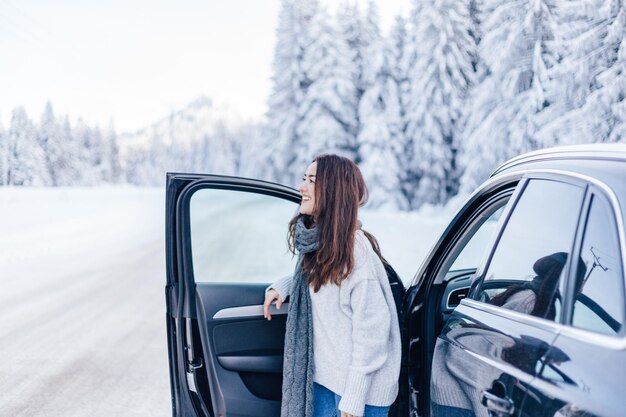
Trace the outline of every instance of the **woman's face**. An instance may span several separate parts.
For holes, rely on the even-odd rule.
[[[298,189],[302,196],[302,202],[298,211],[302,214],[309,215],[313,215],[313,211],[315,206],[315,190],[316,172],[317,162],[314,162],[309,165],[303,178],[303,182],[301,184]]]

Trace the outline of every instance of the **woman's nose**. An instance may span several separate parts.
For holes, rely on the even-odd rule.
[[[300,193],[304,193],[306,184],[307,183],[303,182],[299,185],[298,190]]]

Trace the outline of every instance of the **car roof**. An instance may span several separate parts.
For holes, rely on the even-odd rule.
[[[621,213],[624,224],[626,223],[626,144],[598,144],[563,146],[544,149],[523,154],[507,161],[494,171],[492,177],[511,172],[521,172],[533,170],[546,170],[557,171],[590,177],[610,188],[617,199],[616,214]]]
[[[626,144],[613,143],[609,144],[594,144],[563,146],[554,147],[542,149],[520,155],[509,160],[501,165],[493,172],[493,176],[517,166],[525,164],[534,164],[538,162],[545,161],[548,166],[550,161],[570,161],[574,163],[578,163],[582,161],[617,161],[626,162]]]

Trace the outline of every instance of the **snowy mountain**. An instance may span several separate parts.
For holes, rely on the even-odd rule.
[[[241,164],[245,160],[249,160],[255,153],[254,149],[261,143],[258,139],[260,129],[258,124],[243,119],[229,106],[216,106],[209,98],[200,97],[184,108],[135,133],[121,135],[118,140],[121,167],[126,176],[127,183],[158,185],[163,183],[166,171],[177,171],[226,174],[257,173],[253,168],[255,164]]]
[[[125,166],[130,154],[148,150],[158,140],[162,146],[167,147],[173,146],[184,149],[190,149],[205,137],[214,136],[225,130],[235,130],[246,122],[234,110],[226,105],[216,106],[210,98],[202,96],[196,99],[180,110],[174,111],[169,115],[144,128],[133,133],[126,133],[119,135],[118,141],[121,163]]]

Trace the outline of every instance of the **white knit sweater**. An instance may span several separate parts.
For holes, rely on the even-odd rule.
[[[355,268],[348,278],[338,286],[331,283],[323,286],[316,294],[311,290],[313,326],[314,380],[342,397],[339,406],[339,410],[358,416],[363,416],[365,405],[390,406],[397,396],[401,356],[401,342],[397,314],[392,293],[384,267],[365,235],[359,230],[356,234],[354,254],[355,258]],[[284,299],[290,294],[292,278],[288,276],[271,285]]]

